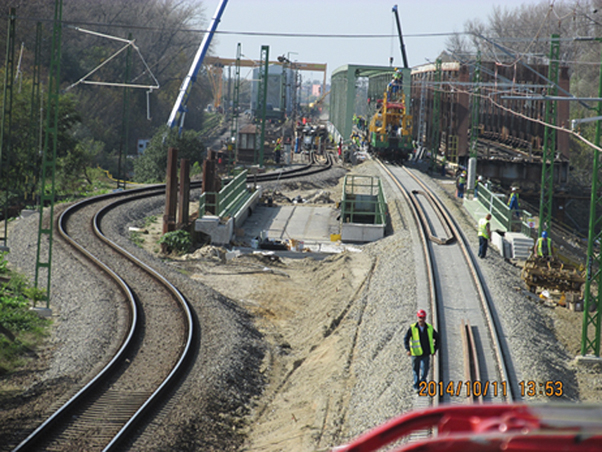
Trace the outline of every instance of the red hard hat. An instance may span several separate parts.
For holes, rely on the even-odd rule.
[[[423,309],[419,309],[421,310],[418,310],[417,315],[418,318],[426,318],[426,313]]]

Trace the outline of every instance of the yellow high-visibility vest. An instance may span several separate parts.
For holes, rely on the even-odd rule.
[[[488,226],[489,222],[490,221],[485,218],[481,218],[479,221],[478,226],[478,236],[482,236],[488,239],[490,238],[488,232],[487,224]]]
[[[544,239],[547,243],[548,256],[552,254],[552,245],[551,240],[550,238],[546,238],[540,237],[537,241],[537,256],[543,257],[544,256],[543,251],[543,245]]]
[[[420,342],[420,338],[419,334],[420,332],[417,322],[411,326],[412,336],[410,347],[411,356],[422,356],[423,352]],[[435,354],[434,346],[433,333],[433,329],[432,325],[426,324],[427,331],[430,347],[431,354]]]

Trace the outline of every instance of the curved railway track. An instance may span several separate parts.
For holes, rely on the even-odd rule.
[[[491,309],[491,302],[477,263],[465,237],[443,204],[423,182],[405,167],[386,166],[381,163],[382,168],[403,194],[410,205],[421,231],[429,289],[430,322],[438,329],[441,339],[441,345],[433,370],[433,380],[422,386],[419,394],[418,401],[419,406],[430,400],[434,403],[501,402],[518,399],[517,383],[512,381],[508,370],[511,366],[498,323]]]
[[[158,185],[86,199],[66,209],[58,221],[58,230],[61,237],[94,265],[109,276],[123,295],[123,304],[120,309],[125,332],[119,340],[119,345],[98,374],[82,387],[65,403],[15,447],[13,451],[46,450],[56,451],[85,450],[114,450],[130,441],[136,435],[135,429],[144,425],[169,394],[170,389],[187,366],[195,338],[198,334],[190,307],[180,292],[161,275],[107,238],[102,232],[102,219],[112,210],[126,203],[144,198],[165,195],[165,185]],[[329,157],[325,164],[311,163],[300,167],[248,177],[249,182],[280,180],[306,176],[331,169],[333,160]],[[191,182],[191,189],[199,188],[202,182]]]
[[[72,246],[111,277],[121,289],[127,304],[124,322],[127,326],[118,350],[100,372],[13,450],[111,450],[128,436],[143,416],[158,401],[186,365],[195,332],[191,310],[180,292],[160,275],[124,250],[111,243],[102,232],[102,217],[111,209],[122,203],[144,196],[153,196],[163,189],[150,188],[124,194],[103,196],[85,200],[68,208],[59,219],[59,234]]]

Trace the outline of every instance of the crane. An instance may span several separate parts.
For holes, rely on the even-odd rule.
[[[212,39],[225,8],[228,0],[221,0],[212,19],[209,29],[205,35],[201,44],[197,52],[187,75],[183,81],[179,91],[178,96],[168,119],[167,124],[170,129],[178,125],[178,133],[181,134],[186,110],[187,103],[193,84],[196,80],[198,72],[202,64]]]
[[[401,25],[398,12],[398,7],[396,4],[392,9],[393,14],[394,12],[399,37],[402,56],[404,64],[404,68],[408,68],[409,67],[405,48],[402,31],[401,29]]]

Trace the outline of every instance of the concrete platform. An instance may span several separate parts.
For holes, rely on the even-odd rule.
[[[282,241],[293,239],[303,242],[304,251],[331,253],[342,252],[347,246],[338,242],[331,242],[331,234],[339,234],[339,224],[338,219],[339,211],[330,206],[306,206],[299,204],[297,205],[276,206],[270,207],[258,205],[242,226],[244,233],[244,241],[250,244],[252,239],[265,236],[269,239]]]

